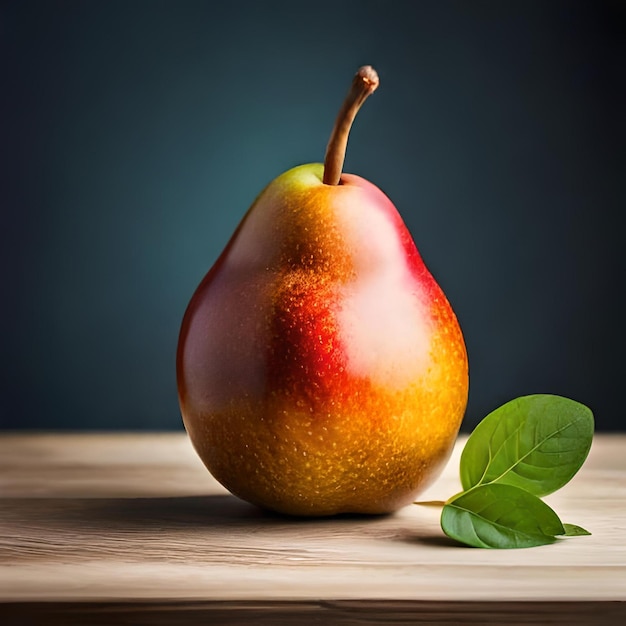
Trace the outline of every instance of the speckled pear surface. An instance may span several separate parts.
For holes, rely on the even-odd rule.
[[[184,423],[195,449],[213,476],[235,495],[263,507],[294,515],[328,515],[345,512],[387,513],[410,503],[439,473],[452,450],[466,406],[468,391],[467,357],[461,330],[448,300],[423,263],[412,238],[395,207],[379,188],[357,176],[343,173],[339,186],[322,183],[323,165],[311,164],[294,168],[275,179],[256,199],[225,249],[193,295],[182,322],[177,357],[179,399]]]

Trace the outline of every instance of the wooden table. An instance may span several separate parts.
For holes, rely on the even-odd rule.
[[[331,624],[400,623],[626,623],[626,435],[597,435],[587,462],[570,484],[546,499],[565,521],[581,525],[594,533],[589,537],[568,538],[550,546],[521,550],[484,550],[461,547],[446,538],[439,527],[439,509],[411,505],[392,516],[297,520],[265,513],[229,495],[204,469],[184,433],[158,434],[4,434],[0,440],[0,624],[107,624],[224,623],[245,624],[327,623]],[[421,498],[442,500],[459,490],[457,474],[462,437],[443,475]]]

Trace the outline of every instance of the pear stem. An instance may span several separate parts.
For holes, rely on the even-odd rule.
[[[362,66],[355,75],[349,92],[339,112],[327,146],[324,164],[323,184],[338,185],[341,177],[350,130],[357,113],[367,98],[375,91],[379,84],[379,78],[377,72],[370,66]]]

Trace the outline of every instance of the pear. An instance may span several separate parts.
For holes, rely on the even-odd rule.
[[[342,513],[384,514],[406,506],[437,477],[451,453],[466,407],[468,392],[468,361],[461,329],[447,298],[425,265],[404,222],[387,195],[362,177],[342,172],[349,131],[359,107],[378,86],[378,75],[369,65],[358,70],[331,134],[324,162],[298,166],[280,175],[260,193],[215,263],[193,294],[182,321],[177,352],[177,386],[183,421],[194,448],[212,475],[234,495],[266,509],[298,516],[324,516]]]

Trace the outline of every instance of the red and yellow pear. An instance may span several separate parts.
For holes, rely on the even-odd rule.
[[[344,513],[386,514],[410,503],[441,471],[453,448],[466,407],[468,391],[468,363],[463,337],[456,317],[444,293],[426,267],[405,224],[389,198],[375,185],[356,175],[341,173],[349,132],[357,110],[378,85],[377,73],[369,65],[358,70],[331,135],[324,164],[306,164],[285,172],[268,185],[251,206],[219,258],[197,288],[183,317],[177,354],[177,382],[183,422],[198,455],[215,478],[236,496],[267,509],[300,516],[322,516]]]

